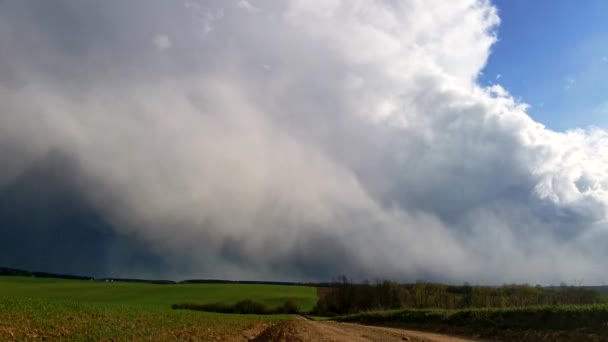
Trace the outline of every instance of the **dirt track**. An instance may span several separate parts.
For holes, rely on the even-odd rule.
[[[267,330],[253,340],[257,342],[281,341],[308,342],[318,341],[329,342],[355,342],[380,341],[384,342],[397,341],[424,342],[453,342],[478,341],[430,333],[389,328],[377,327],[372,327],[355,324],[323,321],[312,321],[299,317],[298,319],[282,323],[272,327]]]

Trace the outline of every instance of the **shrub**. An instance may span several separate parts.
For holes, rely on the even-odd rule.
[[[263,303],[257,302],[250,300],[245,300],[237,303],[233,306],[234,310],[233,314],[234,313],[241,314],[271,314],[273,310],[269,308]]]
[[[209,303],[205,304],[191,303],[172,304],[172,309],[181,309],[190,310],[211,312],[233,314],[255,314],[259,315],[278,314],[296,314],[300,312],[298,305],[294,300],[288,300],[281,306],[277,308],[269,308],[266,304],[251,300],[244,300],[232,305],[221,303]]]
[[[300,309],[298,305],[295,300],[290,299],[290,300],[285,301],[285,303],[280,307],[276,309],[277,313],[290,314],[296,314],[300,313]]]

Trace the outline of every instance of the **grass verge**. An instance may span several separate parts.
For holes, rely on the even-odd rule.
[[[539,330],[572,331],[604,335],[608,334],[608,305],[584,305],[582,306],[555,306],[539,307],[492,309],[440,310],[405,310],[382,312],[369,312],[352,315],[337,317],[338,321],[363,323],[364,324],[400,324],[422,326],[441,326],[468,327],[495,330]]]

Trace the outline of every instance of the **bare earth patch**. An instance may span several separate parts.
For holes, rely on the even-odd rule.
[[[608,341],[608,336],[604,336],[574,332],[542,331],[502,331],[498,334],[485,332],[476,333],[477,338],[456,337],[444,334],[414,330],[410,330],[406,328],[369,326],[350,323],[341,323],[329,321],[312,321],[299,317],[295,320],[282,322],[270,327],[255,338],[253,342],[269,342],[273,341],[286,342],[311,342],[315,341],[326,342],[378,342],[382,341],[441,342],[488,341],[530,342],[535,341],[559,342],[578,341],[600,342]],[[471,330],[466,332],[460,331],[464,335],[473,335]]]
[[[298,319],[281,323],[271,327],[255,338],[253,341],[258,342],[269,342],[274,341],[285,342],[289,341],[300,342],[312,342],[316,341],[325,342],[366,342],[370,341],[377,342],[405,341],[416,342],[454,342],[477,341],[479,340],[466,339],[436,334],[390,328],[365,326],[356,324],[347,323],[310,321],[299,317]]]

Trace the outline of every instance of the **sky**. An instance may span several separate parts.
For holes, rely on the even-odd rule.
[[[343,273],[354,279],[422,280],[461,283],[605,284],[608,233],[608,134],[602,115],[588,114],[602,107],[603,38],[600,2],[589,2],[598,8],[558,8],[520,1],[438,0],[189,0],[182,2],[158,0],[52,1],[24,0],[0,4],[0,265],[44,271],[99,276],[183,279],[190,278],[302,281],[326,281]],[[557,29],[566,12],[575,19]],[[551,18],[544,25],[540,13]]]
[[[579,1],[557,0],[526,1],[522,0],[495,0],[501,22],[498,32],[499,40],[493,47],[489,61],[480,78],[482,84],[500,83],[517,98],[531,105],[529,114],[535,119],[551,128],[562,131],[578,127],[598,126],[608,128],[608,92],[605,81],[608,77],[608,2],[601,0]]]

